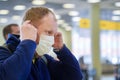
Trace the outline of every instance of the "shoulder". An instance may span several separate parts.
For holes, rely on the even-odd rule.
[[[0,54],[4,52],[5,53],[9,53],[9,52],[8,48],[4,46],[0,46]]]
[[[0,46],[0,62],[4,62],[2,61],[4,60],[10,56],[11,54],[8,49],[7,49],[2,46]]]

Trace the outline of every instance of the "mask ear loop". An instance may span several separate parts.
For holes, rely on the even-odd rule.
[[[37,31],[37,36],[36,43],[39,44],[40,38],[40,37]]]

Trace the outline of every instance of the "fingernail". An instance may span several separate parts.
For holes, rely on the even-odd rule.
[[[26,20],[26,22],[30,22],[32,20]]]

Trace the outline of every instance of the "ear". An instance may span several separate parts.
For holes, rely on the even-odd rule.
[[[6,35],[5,36],[5,40],[9,39],[8,38],[8,34]]]

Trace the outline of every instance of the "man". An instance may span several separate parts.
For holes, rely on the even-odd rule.
[[[34,7],[30,9],[26,12],[26,13],[23,20],[23,25],[21,26],[20,33],[20,41],[18,37],[10,34],[8,39],[6,43],[8,44],[8,48],[11,48],[11,50],[9,50],[3,47],[0,48],[0,80],[82,80],[82,76],[81,71],[79,67],[79,65],[76,59],[63,43],[62,34],[58,32],[57,31],[57,22],[55,16],[52,11],[51,12],[48,8],[42,7]],[[49,50],[50,52],[52,45],[54,48],[54,52],[56,53],[59,60],[55,60],[50,56],[44,53],[49,53]]]
[[[10,24],[6,26],[3,28],[3,36],[6,41],[8,37],[8,35],[9,33],[19,35],[20,31],[19,26],[16,24]]]

